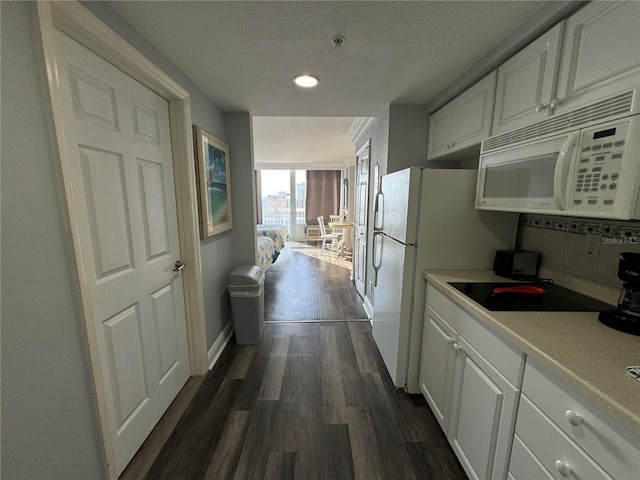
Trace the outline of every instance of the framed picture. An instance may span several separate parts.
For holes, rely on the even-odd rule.
[[[193,126],[196,164],[197,181],[199,194],[199,205],[201,238],[206,239],[214,235],[230,230],[232,226],[232,218],[229,163],[229,150],[226,144],[195,125]]]

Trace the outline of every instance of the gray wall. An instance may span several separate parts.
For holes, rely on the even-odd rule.
[[[228,142],[230,150],[230,168],[232,195],[233,195],[232,210],[234,228],[231,232],[231,238],[233,243],[232,262],[234,266],[242,264],[255,264],[256,246],[256,213],[255,190],[255,175],[252,142],[252,118],[250,114],[245,112],[233,112],[225,114]]]
[[[429,118],[424,109],[424,105],[398,104],[391,104],[389,108],[389,129],[388,156],[386,173],[390,173],[413,166],[426,166],[426,160]]]
[[[2,345],[2,478],[92,479],[104,477],[102,452],[95,404],[70,231],[65,212],[65,202],[43,58],[40,47],[35,3],[2,1],[1,8],[1,77],[2,233]],[[165,71],[191,93],[192,121],[223,141],[228,138],[224,115],[180,72],[128,24],[106,2],[88,2],[84,5]],[[203,283],[208,346],[213,343],[230,318],[226,293],[226,278],[233,265],[231,234],[222,234],[202,243]],[[231,199],[234,205],[243,202],[243,196]]]
[[[2,1],[1,6],[1,102],[2,210],[1,214],[2,308],[2,478],[37,478],[84,479],[101,478],[103,473],[102,459],[85,335],[68,225],[66,220],[60,169],[55,144],[43,59],[37,46],[38,30],[35,3]]]

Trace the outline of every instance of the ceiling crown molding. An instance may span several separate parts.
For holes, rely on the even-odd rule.
[[[347,133],[353,144],[356,145],[361,136],[364,134],[374,121],[376,117],[357,117],[354,121]]]

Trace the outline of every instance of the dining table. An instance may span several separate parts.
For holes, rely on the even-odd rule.
[[[338,241],[338,254],[346,255],[347,253],[351,254],[353,247],[352,233],[354,225],[354,222],[342,221],[338,221],[336,222],[329,222],[329,226],[331,227],[332,231],[336,229],[342,230],[342,234],[340,239]]]

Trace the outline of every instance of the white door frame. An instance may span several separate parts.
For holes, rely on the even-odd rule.
[[[114,447],[109,433],[111,429],[99,357],[97,337],[91,308],[92,302],[87,282],[78,228],[79,224],[78,212],[74,209],[73,194],[62,113],[58,72],[58,60],[55,49],[54,34],[56,27],[73,38],[167,100],[169,104],[169,109],[181,259],[188,266],[183,271],[184,290],[190,366],[190,375],[205,375],[208,370],[208,363],[202,282],[201,256],[197,210],[197,194],[189,93],[77,1],[56,1],[38,1],[38,12],[41,37],[48,78],[49,89],[66,198],[66,207],[74,248],[84,317],[88,341],[92,372],[108,477],[116,479]]]
[[[364,307],[369,318],[371,318],[371,314],[373,310],[366,294],[367,292],[368,255],[369,249],[369,237],[368,233],[369,223],[370,195],[369,196],[370,188],[369,183],[371,179],[371,140],[369,139],[360,147],[356,153],[356,163],[354,185],[354,244],[358,241],[357,237],[358,233],[357,226],[358,221],[357,216],[363,208],[365,215],[365,242],[364,269],[364,277],[362,280],[363,285],[362,290],[362,298],[364,303]],[[360,205],[359,193],[360,179],[360,167],[361,163],[360,156],[365,149],[369,149],[369,156],[367,160],[367,188],[366,205]],[[356,259],[353,260],[354,283],[357,291],[357,284]],[[354,247],[354,257],[356,252]],[[358,262],[358,269],[360,267]]]

